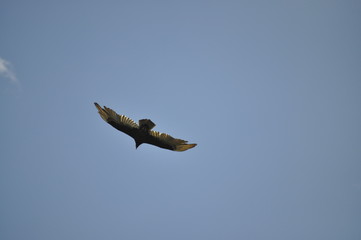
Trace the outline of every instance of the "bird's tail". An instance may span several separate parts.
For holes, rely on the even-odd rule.
[[[177,151],[185,151],[196,146],[198,144],[180,144],[179,146],[178,144],[174,150]]]
[[[148,130],[150,130],[156,126],[156,124],[155,124],[149,119],[142,119],[140,120],[139,121],[139,125],[140,127],[144,127]]]

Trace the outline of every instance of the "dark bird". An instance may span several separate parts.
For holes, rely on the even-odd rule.
[[[111,109],[106,107],[102,108],[98,103],[94,103],[102,119],[118,130],[123,132],[130,136],[134,139],[136,144],[137,149],[141,144],[146,143],[157,146],[163,148],[175,151],[183,151],[187,150],[196,146],[198,144],[187,144],[187,141],[179,139],[174,138],[167,134],[151,130],[156,125],[149,119],[143,119],[139,120],[139,125],[137,124],[131,119],[123,115],[119,115]]]

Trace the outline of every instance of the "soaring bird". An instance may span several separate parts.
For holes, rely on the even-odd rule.
[[[120,131],[121,131],[130,136],[135,140],[136,148],[138,148],[141,144],[145,143],[157,146],[163,148],[175,151],[185,151],[196,146],[198,144],[189,144],[184,140],[174,138],[167,134],[151,130],[153,128],[156,126],[150,119],[143,119],[139,120],[139,124],[136,123],[131,119],[123,115],[119,115],[111,109],[106,107],[102,108],[98,103],[94,103],[102,119],[109,124]]]

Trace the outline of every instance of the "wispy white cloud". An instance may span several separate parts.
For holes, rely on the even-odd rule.
[[[12,71],[12,67],[11,63],[0,57],[0,77],[6,78],[10,80],[13,83],[17,85],[19,85],[20,84],[13,70]]]

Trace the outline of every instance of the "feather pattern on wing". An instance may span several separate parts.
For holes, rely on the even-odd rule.
[[[161,133],[156,131],[150,131],[150,135],[160,140],[161,141],[174,145],[172,144],[186,144],[187,142],[187,141],[179,139],[174,138],[171,136],[165,133]]]
[[[106,107],[102,108],[96,103],[94,103],[97,108],[100,115],[104,121],[105,121],[120,131],[121,131],[134,138],[134,137],[137,132],[139,128],[139,126],[131,119],[123,115],[119,115],[114,111],[111,109]]]
[[[102,119],[106,121],[106,122],[110,122],[112,121],[118,124],[127,126],[133,128],[137,128],[139,127],[137,123],[136,123],[131,119],[124,115],[120,115],[118,114],[113,110],[104,106],[104,109],[100,107],[96,102],[95,105],[97,108]]]
[[[174,138],[171,136],[165,133],[161,133],[156,131],[150,131],[150,136],[152,136],[154,140],[158,141],[160,145],[169,145],[169,148],[170,146],[172,150],[177,151],[183,151],[187,150],[196,146],[198,144],[188,144],[188,141],[187,141],[180,139]]]

